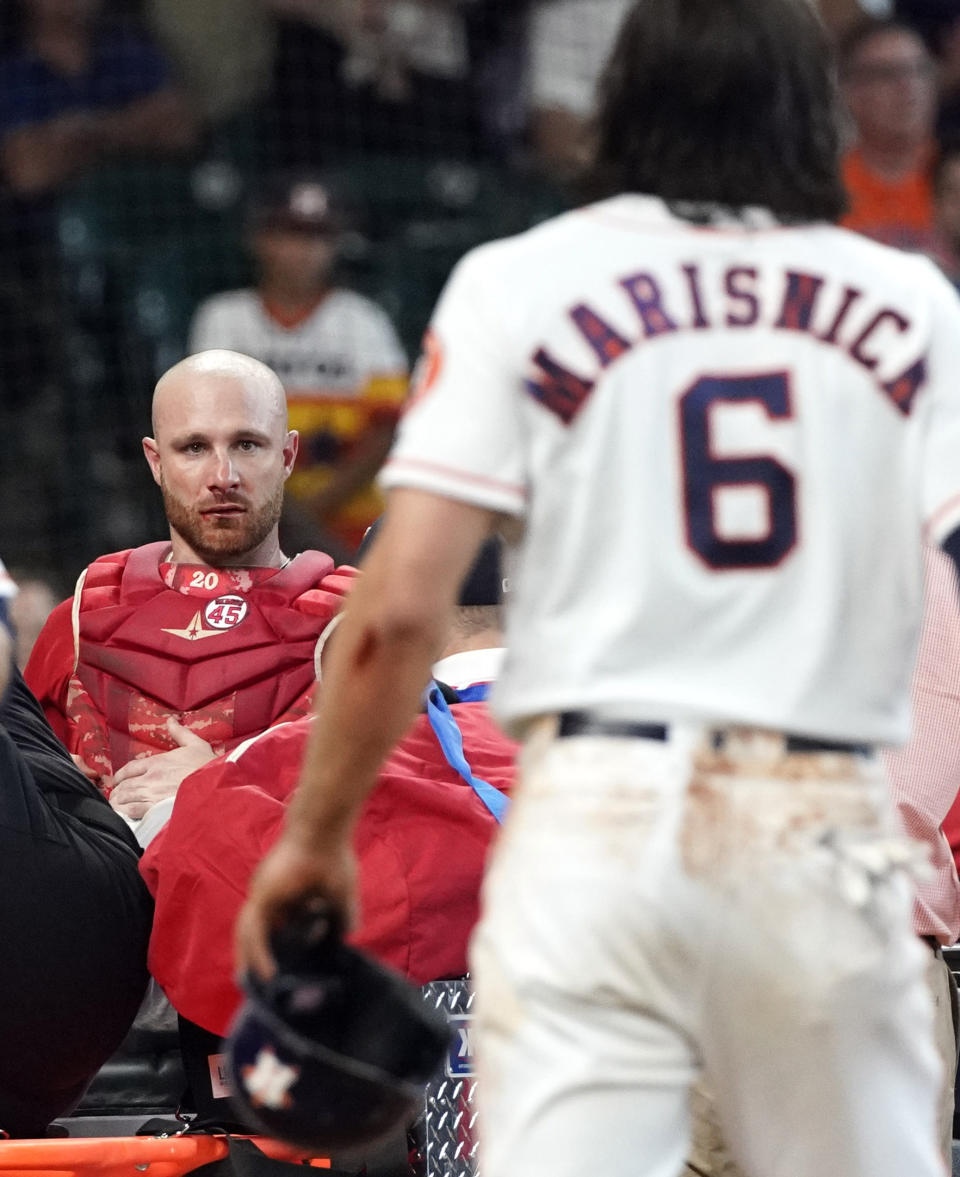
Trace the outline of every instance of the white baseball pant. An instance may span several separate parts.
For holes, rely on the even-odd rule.
[[[714,1078],[721,1120],[732,1155],[751,1177],[945,1177],[935,1129],[940,1066],[933,1043],[931,1000],[923,977],[928,953],[910,928],[912,887],[904,866],[912,848],[895,833],[879,759],[836,753],[788,754],[780,736],[733,728],[719,753],[697,732],[674,727],[668,742],[587,737],[554,739],[555,720],[547,720],[528,742],[522,759],[521,785],[485,885],[484,913],[471,950],[476,999],[482,1170],[484,1177],[678,1177],[688,1145],[688,1087],[703,1064]]]

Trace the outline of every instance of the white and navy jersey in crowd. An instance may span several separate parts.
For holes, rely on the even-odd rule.
[[[922,531],[939,543],[960,523],[960,303],[945,279],[923,258],[899,253],[832,226],[781,227],[759,209],[734,222],[701,227],[674,217],[658,199],[622,195],[472,252],[455,270],[435,314],[412,403],[381,481],[385,487],[411,486],[523,518],[526,525],[511,568],[507,660],[491,702],[509,728],[536,714],[578,709],[635,720],[735,722],[837,740],[900,743],[908,733],[910,668],[920,616]]]

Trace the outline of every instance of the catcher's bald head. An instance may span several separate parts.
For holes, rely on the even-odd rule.
[[[277,375],[262,362],[240,353],[219,349],[197,353],[176,364],[161,377],[155,388],[152,407],[152,421],[154,437],[159,439],[166,428],[178,422],[187,407],[231,392],[241,398],[248,410],[254,413],[260,424],[283,433],[287,428],[287,409],[284,389]]]
[[[293,469],[298,447],[298,434],[288,430],[284,391],[278,377],[262,363],[235,352],[216,350],[193,355],[170,369],[157,384],[153,401],[153,437],[143,438],[143,449],[155,481],[160,485],[170,529],[174,562],[208,563],[214,566],[276,564],[280,557],[278,530],[284,484]]]

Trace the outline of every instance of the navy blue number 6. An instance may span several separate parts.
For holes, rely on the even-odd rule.
[[[772,420],[792,417],[788,379],[785,373],[734,377],[701,377],[683,396],[679,402],[687,540],[690,546],[712,570],[765,569],[777,565],[797,543],[796,478],[775,458],[768,455],[721,457],[713,455],[710,436],[710,409],[720,404],[758,403]],[[768,506],[767,534],[746,538],[722,538],[717,532],[714,511],[714,493],[723,487],[752,486],[765,490]]]

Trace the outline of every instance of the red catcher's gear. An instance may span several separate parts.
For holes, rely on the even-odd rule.
[[[100,779],[101,788],[108,795],[114,773],[131,759],[175,748],[165,724],[170,715],[211,744],[217,753],[228,751],[277,722],[308,714],[315,677],[313,655],[317,638],[337,612],[356,572],[350,568],[335,569],[331,557],[319,552],[303,552],[282,569],[214,569],[206,566],[160,565],[170,543],[160,542],[98,558],[81,577],[73,600],[56,609],[40,636],[24,675],[61,738]],[[72,616],[68,646],[64,622]]]
[[[234,925],[256,865],[281,833],[288,799],[296,784],[310,725],[310,719],[274,728],[233,755],[202,767],[183,782],[169,823],[149,844],[141,861],[141,872],[156,901],[148,961],[150,970],[180,1014],[216,1035],[224,1036],[242,997],[234,982]],[[426,716],[421,715],[387,760],[358,820],[354,842],[358,863],[360,921],[349,941],[419,983],[463,975],[467,970],[467,942],[478,917],[480,887],[485,861],[498,824],[471,787],[448,765]],[[453,704],[467,759],[475,775],[506,792],[512,787],[517,747],[494,725],[484,702]]]

